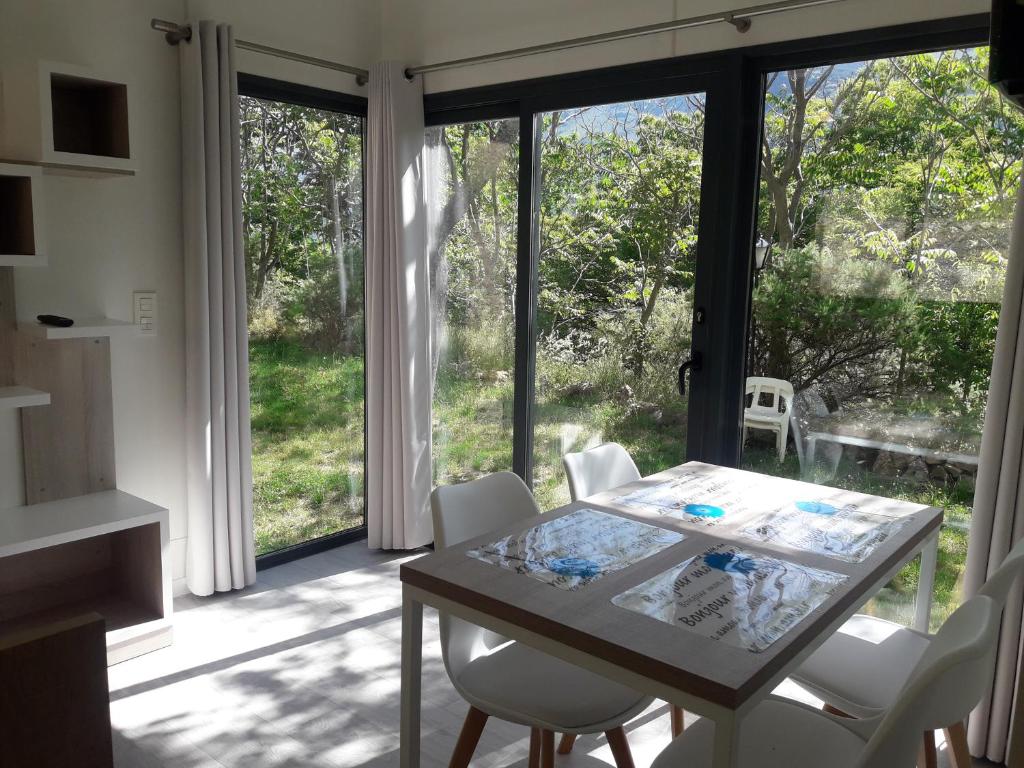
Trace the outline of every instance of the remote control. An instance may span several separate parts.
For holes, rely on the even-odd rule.
[[[55,315],[48,315],[44,314],[36,317],[41,324],[64,328],[72,326],[74,323],[73,319]]]

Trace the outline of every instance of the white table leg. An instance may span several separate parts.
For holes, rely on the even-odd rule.
[[[420,723],[422,656],[422,624],[423,604],[410,597],[403,587],[401,655],[401,713],[400,736],[400,768],[420,768]]]
[[[739,721],[734,712],[726,710],[715,718],[714,737],[714,748],[712,762],[712,768],[736,768],[739,764]]]
[[[921,632],[928,632],[929,627],[937,565],[938,553],[939,532],[937,530],[925,544],[921,552],[921,560],[919,572],[919,581],[915,601],[915,610],[914,629]]]

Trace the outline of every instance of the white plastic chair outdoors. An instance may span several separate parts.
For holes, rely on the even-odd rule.
[[[563,458],[563,464],[567,475],[571,499],[575,501],[627,483],[641,479],[641,475],[634,461],[626,449],[618,443],[606,443],[584,451],[565,454]]]
[[[628,451],[618,443],[606,443],[581,452],[564,454],[563,463],[567,475],[572,502],[576,501],[628,483],[640,480],[642,476]],[[683,709],[671,704],[671,731],[674,738],[683,732],[685,714]],[[560,746],[560,752],[566,752],[564,748]]]
[[[807,442],[807,434],[810,416],[826,416],[830,413],[826,404],[821,396],[815,389],[807,388],[796,394],[793,399],[790,421],[790,426],[800,465],[802,477],[817,482],[826,482],[833,478],[843,453],[843,446],[837,443],[823,442],[818,443],[815,464],[824,468],[824,472],[819,474],[806,462]]]
[[[859,718],[871,717],[892,706],[915,665],[934,641],[933,637],[885,620],[865,615],[856,615],[809,657],[792,676],[793,680],[822,700],[832,710]],[[998,611],[1003,610],[1014,582],[1024,573],[1024,540],[1020,541],[1011,551],[997,570],[979,592],[992,599]],[[971,768],[962,721],[952,719],[943,724],[955,768]],[[935,751],[934,734],[929,730],[924,736],[924,754],[931,757]]]
[[[890,710],[870,719],[860,720],[836,716],[791,700],[772,696],[754,708],[740,720],[737,767],[747,768],[915,768],[921,733],[965,718],[987,691],[994,665],[1000,610],[990,597],[979,595],[963,604],[944,624],[910,675]],[[703,718],[668,746],[656,759],[651,768],[709,768],[714,746],[714,724]]]
[[[450,768],[464,768],[468,765],[489,715],[531,728],[530,766],[535,768],[542,753],[546,767],[553,764],[555,731],[570,734],[605,732],[618,768],[629,768],[633,764],[622,725],[645,709],[653,699],[593,673],[444,613],[439,616],[443,662],[453,685],[471,706],[450,763]],[[438,488],[430,495],[436,547],[444,548],[541,513],[531,493],[518,476],[505,471],[462,484]]]
[[[748,377],[746,381],[746,395],[751,397],[750,404],[744,408],[744,443],[749,429],[758,429],[771,431],[776,434],[778,459],[780,463],[784,458],[793,403],[794,392],[792,384],[785,380],[763,377]],[[767,395],[771,401],[767,404],[761,403],[762,395]]]

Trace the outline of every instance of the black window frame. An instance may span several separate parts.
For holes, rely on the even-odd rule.
[[[247,73],[239,72],[237,76],[238,95],[264,100],[280,102],[352,115],[362,118],[363,137],[361,165],[363,176],[363,190],[365,199],[366,139],[366,122],[368,103],[365,97]],[[256,556],[256,569],[262,570],[367,538],[367,485],[365,479],[365,455],[367,440],[366,401],[366,368],[364,363],[364,400],[363,465],[364,471],[363,494],[363,520],[362,525],[329,534]],[[364,322],[363,338],[364,360],[366,351],[366,335]],[[362,228],[363,240],[363,251],[365,255],[365,220]],[[365,305],[365,283],[364,279],[364,309]]]
[[[513,449],[513,470],[532,486],[534,381],[536,344],[537,233],[536,186],[540,162],[534,151],[536,116],[554,109],[668,96],[699,90],[709,93],[699,220],[698,255],[694,308],[712,308],[703,324],[693,323],[692,350],[703,352],[704,364],[699,385],[691,388],[690,413],[686,459],[738,467],[742,449],[742,418],[753,283],[752,253],[757,214],[765,82],[768,72],[988,44],[990,14],[980,13],[732,49],[428,94],[423,97],[426,126],[516,117],[520,120],[520,170],[518,194]]]

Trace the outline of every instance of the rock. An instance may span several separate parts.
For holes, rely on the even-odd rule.
[[[948,477],[946,469],[943,464],[940,463],[931,465],[928,471],[928,475],[929,479],[937,483],[946,484],[948,481]]]
[[[929,478],[929,471],[927,465],[921,457],[915,455],[909,463],[906,469],[901,476],[906,481],[924,484],[928,482]]]
[[[628,385],[624,383],[617,391],[615,396],[617,401],[623,403],[627,403],[634,400],[634,390]]]
[[[593,393],[596,388],[591,382],[587,381],[573,383],[561,391],[563,397],[584,397]]]
[[[871,468],[872,472],[882,477],[891,478],[897,476],[898,470],[894,462],[892,453],[884,451],[879,451]]]

